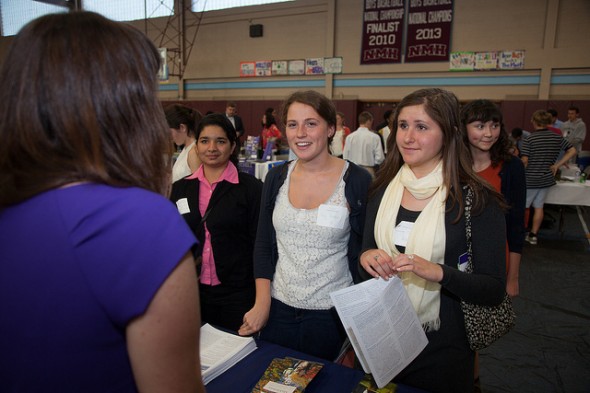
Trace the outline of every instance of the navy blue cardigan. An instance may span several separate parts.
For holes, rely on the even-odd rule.
[[[520,159],[514,157],[509,160],[504,162],[500,172],[501,182],[501,192],[506,202],[510,207],[506,213],[506,231],[509,251],[515,253],[522,254],[524,239],[524,216],[526,200],[526,182],[524,165]]]
[[[270,170],[265,179],[263,189],[256,241],[254,249],[254,278],[260,278],[273,279],[278,258],[278,252],[275,229],[272,223],[272,217],[277,195],[287,176],[288,170],[288,162]],[[361,248],[368,189],[372,179],[367,171],[349,161],[349,166],[343,177],[345,184],[345,194],[350,210],[349,216],[351,229],[347,253],[351,275],[355,283],[360,281],[358,270],[358,259]]]

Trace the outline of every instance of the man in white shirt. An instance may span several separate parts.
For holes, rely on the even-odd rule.
[[[371,130],[373,121],[373,117],[371,113],[364,111],[359,114],[358,120],[359,122],[359,128],[354,132],[349,135],[346,139],[343,154],[343,158],[348,160],[364,168],[374,177],[375,175],[375,167],[381,164],[384,159],[384,154],[382,149],[380,136]]]

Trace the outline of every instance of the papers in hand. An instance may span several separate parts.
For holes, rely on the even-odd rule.
[[[201,370],[203,381],[206,384],[226,371],[256,349],[256,343],[252,337],[243,337],[219,330],[206,323],[200,330],[200,350]]]
[[[375,381],[380,389],[384,386],[401,371],[424,349],[428,342],[426,336],[401,280],[396,276],[388,281],[381,279],[374,279],[331,293],[332,300],[358,358],[365,372],[372,374]]]

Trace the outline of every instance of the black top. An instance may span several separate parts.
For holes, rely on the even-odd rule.
[[[464,218],[453,224],[458,212],[458,205],[451,209],[448,201],[445,216],[445,255],[443,268],[443,278],[441,282],[440,327],[438,331],[426,332],[429,343],[419,356],[393,380],[432,392],[473,392],[473,382],[474,352],[470,349],[465,331],[463,314],[460,305],[460,298],[475,304],[494,305],[500,304],[505,293],[506,277],[506,229],[504,215],[495,199],[488,195],[485,209],[479,215],[472,215],[472,249],[475,271],[473,275],[458,271],[457,266],[460,256],[467,252]],[[374,236],[375,219],[385,190],[385,185],[368,203],[362,250],[377,248]],[[362,279],[371,279],[370,275],[359,265]]]

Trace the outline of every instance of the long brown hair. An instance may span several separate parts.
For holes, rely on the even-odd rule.
[[[458,203],[459,213],[455,220],[458,220],[463,213],[463,200],[462,185],[467,184],[474,189],[474,201],[473,208],[475,213],[481,209],[485,202],[483,196],[483,187],[489,188],[481,183],[472,169],[469,152],[463,142],[459,128],[459,101],[453,93],[442,89],[434,88],[418,90],[403,98],[401,102],[397,105],[392,123],[393,128],[387,142],[388,155],[379,170],[370,190],[370,194],[374,194],[378,190],[387,186],[396,175],[404,163],[403,158],[396,143],[396,136],[398,128],[398,120],[400,112],[406,107],[420,105],[424,105],[424,110],[439,126],[443,133],[443,144],[441,153],[443,172],[443,182],[448,191],[448,197],[451,201],[451,207]]]
[[[157,98],[157,74],[160,60],[157,50],[145,35],[131,26],[109,20],[89,11],[47,15],[30,22],[17,34],[0,69],[0,157],[0,207],[14,204],[44,191],[74,182],[87,181],[119,186],[136,186],[164,194],[168,183],[171,160],[166,155],[169,151],[169,133],[161,105]]]

